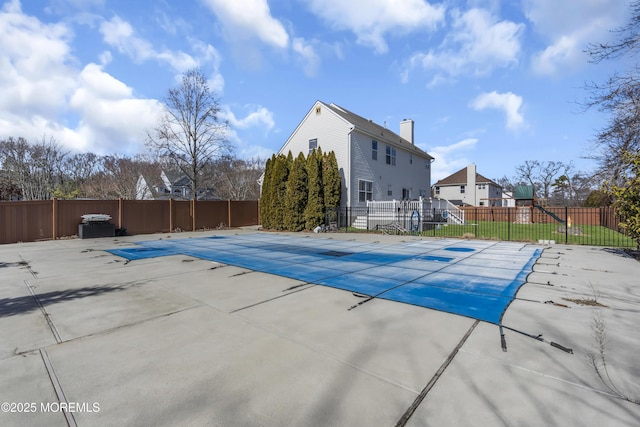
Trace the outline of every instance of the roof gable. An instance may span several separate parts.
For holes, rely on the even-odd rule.
[[[467,166],[451,175],[440,180],[434,184],[435,186],[458,185],[467,185]],[[491,184],[500,187],[500,185],[493,181],[485,177],[478,173],[476,173],[476,184]]]

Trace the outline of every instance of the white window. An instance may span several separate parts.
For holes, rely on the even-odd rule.
[[[464,194],[466,190],[466,186],[465,185],[461,185],[460,188],[460,194]]]
[[[359,202],[362,202],[369,201],[373,200],[372,193],[373,182],[364,180],[359,180]]]
[[[387,194],[388,196],[392,196],[393,195],[392,186],[390,183],[388,186]]]
[[[309,149],[308,153],[311,154],[317,147],[317,138],[315,138],[309,140]]]
[[[395,148],[388,145],[386,147],[386,164],[394,166],[396,165],[396,152]]]
[[[376,160],[377,162],[378,156],[378,142],[374,140],[372,140],[372,160]]]
[[[437,186],[435,188],[435,194],[438,195],[440,194],[440,188],[441,187]]]

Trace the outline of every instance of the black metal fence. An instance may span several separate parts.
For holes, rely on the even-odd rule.
[[[403,207],[391,209],[356,207],[327,210],[325,217],[325,229],[330,231],[353,232],[379,232],[387,234],[409,234],[434,237],[447,237],[509,241],[556,243],[635,248],[639,245],[620,225],[623,219],[610,207],[596,208],[566,207],[544,207],[530,206],[505,208],[499,207],[467,207],[455,212],[449,209],[404,209]]]

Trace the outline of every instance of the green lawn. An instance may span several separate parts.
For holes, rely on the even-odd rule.
[[[563,243],[576,244],[621,247],[636,247],[637,243],[629,237],[616,231],[602,226],[584,225],[577,224],[569,230],[580,228],[583,232],[579,235],[570,234],[566,236],[564,232],[557,232],[563,226],[557,223],[515,224],[507,222],[495,222],[483,221],[472,224],[456,225],[444,225],[422,232],[423,236],[444,237],[468,237],[473,238],[512,241],[525,241],[538,242],[538,240],[554,240],[558,243]]]

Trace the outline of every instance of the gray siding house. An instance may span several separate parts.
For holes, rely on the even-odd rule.
[[[502,188],[499,184],[483,176],[477,172],[475,163],[468,166],[445,178],[440,180],[434,184],[433,197],[448,200],[452,203],[461,206],[465,205],[472,206],[502,206],[503,201]]]
[[[290,150],[295,158],[301,151],[305,156],[315,148],[321,148],[324,153],[332,151],[335,153],[343,184],[341,206],[355,207],[366,206],[367,201],[376,201],[414,199],[421,197],[429,197],[431,185],[431,162],[435,159],[414,144],[414,120],[403,120],[400,124],[399,134],[332,103],[328,104],[317,100],[287,140],[277,154],[287,155]]]

